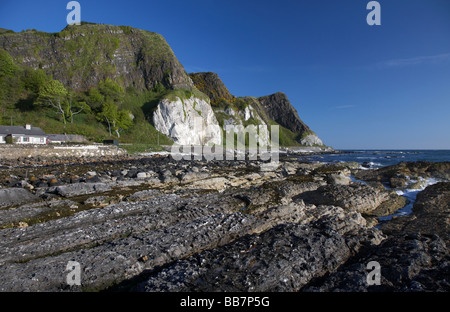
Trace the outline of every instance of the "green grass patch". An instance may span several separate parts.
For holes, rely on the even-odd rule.
[[[285,128],[274,121],[268,121],[269,131],[271,134],[271,125],[278,125],[279,127],[279,145],[282,146],[303,146],[297,141],[298,135],[298,134],[293,132],[288,129]]]
[[[159,145],[152,144],[132,143],[134,144],[129,144],[119,145],[119,147],[126,150],[129,154],[136,155],[141,153],[150,152],[157,152],[166,151]]]

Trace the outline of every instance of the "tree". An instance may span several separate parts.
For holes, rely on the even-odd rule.
[[[78,99],[74,99],[75,97],[74,93],[69,93],[68,98],[65,105],[64,106],[65,112],[67,119],[70,119],[70,121],[73,125],[73,116],[74,116],[84,111],[89,112],[91,111],[91,108],[85,102]]]
[[[116,132],[118,138],[120,138],[120,132],[124,130],[126,130],[132,126],[133,126],[133,120],[131,116],[131,112],[127,110],[119,110],[117,118],[117,122],[114,127],[114,131]]]
[[[100,111],[105,100],[105,97],[100,92],[97,88],[90,88],[86,98],[86,100],[91,109],[95,111]]]
[[[40,87],[46,83],[50,79],[45,73],[42,69],[39,69],[25,68],[22,79],[23,84],[26,90],[32,92],[36,97],[39,93]]]
[[[2,49],[0,49],[0,78],[6,77],[8,76],[10,77],[14,75],[17,69],[17,67],[15,64],[13,59],[9,53]]]
[[[104,96],[105,101],[111,101],[116,103],[120,101],[122,98],[124,94],[123,88],[116,82],[109,78],[106,78],[105,81],[100,82],[98,86],[98,89],[100,93]]]
[[[112,136],[112,129],[114,121],[117,117],[117,107],[113,102],[109,101],[103,103],[101,112],[97,115],[98,120],[102,122],[104,122],[108,125],[109,135]]]
[[[93,88],[89,89],[86,97],[86,101],[91,108],[93,110],[99,113],[102,111],[103,104],[106,102],[111,102],[116,104],[120,102],[124,96],[124,92],[122,87],[117,83],[109,78],[108,77],[105,81],[101,81],[97,88]]]
[[[13,59],[9,53],[2,49],[0,49],[0,98],[2,102],[2,113],[5,114],[6,103],[7,99],[11,97],[11,93],[15,94],[18,92],[14,92],[17,86],[17,79],[15,75],[18,69],[18,68],[15,64]]]
[[[97,116],[98,120],[107,124],[110,136],[112,136],[112,131],[116,132],[117,137],[120,138],[120,132],[127,129],[133,125],[133,120],[131,117],[131,112],[127,110],[118,110],[117,106],[111,101],[107,101],[103,103],[101,112]]]
[[[56,80],[49,80],[40,87],[38,99],[36,103],[51,107],[56,109],[65,125],[67,122],[67,107],[65,107],[67,104],[66,99],[67,101],[68,92],[64,86],[60,81]]]

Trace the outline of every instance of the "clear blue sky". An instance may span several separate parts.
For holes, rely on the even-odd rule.
[[[236,0],[210,0],[108,1],[80,0],[82,20],[113,25],[127,25],[159,33],[164,36],[188,72],[208,71],[217,72],[233,95],[240,96],[262,96],[280,91],[286,93],[302,119],[328,144],[336,148],[377,149],[450,149],[450,0],[379,0],[381,7],[381,26],[369,26],[366,22],[368,0],[298,0],[294,1]],[[46,1],[0,0],[0,27],[14,30],[33,29],[56,33],[66,26],[66,1]]]

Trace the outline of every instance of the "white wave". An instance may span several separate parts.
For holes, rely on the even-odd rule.
[[[368,162],[363,165],[360,165],[358,169],[366,170],[373,169],[377,169],[383,167],[383,164],[376,162],[371,162],[373,161],[369,162]]]
[[[419,188],[406,188],[402,190],[395,190],[398,195],[406,198],[409,202],[402,208],[396,211],[394,214],[378,218],[381,221],[391,220],[393,216],[402,216],[409,215],[412,211],[418,193],[422,191],[427,187],[434,184],[440,182],[440,180],[433,178],[425,178],[419,177],[418,180],[409,179],[409,177],[406,177],[410,180],[407,183],[407,187],[411,185],[415,184],[420,181],[421,183]]]

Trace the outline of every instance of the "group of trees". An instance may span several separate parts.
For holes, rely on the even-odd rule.
[[[94,87],[84,92],[75,92],[66,88],[61,82],[50,77],[41,69],[35,69],[16,65],[13,58],[5,51],[0,48],[0,120],[8,108],[15,107],[20,107],[28,109],[38,109],[42,107],[46,107],[53,110],[64,124],[70,123],[74,123],[74,116],[81,113],[94,114],[97,119],[107,127],[110,137],[114,133],[119,138],[121,132],[133,126],[133,116],[130,111],[119,109],[120,103],[123,98],[124,94],[123,88],[116,82],[108,78],[100,83],[97,87]]]
[[[119,110],[118,105],[124,96],[124,92],[121,86],[111,79],[108,78],[104,81],[99,83],[98,88],[92,88],[89,90],[86,98],[89,106],[96,114],[98,120],[104,123],[108,126],[109,134],[111,136],[113,130],[116,134],[120,138],[120,132],[127,129],[133,125],[133,116],[129,110]]]
[[[45,105],[51,107],[59,114],[60,118],[65,124],[69,121],[73,124],[73,117],[81,112],[92,113],[96,116],[99,121],[107,125],[110,137],[114,131],[116,136],[120,138],[120,132],[127,129],[133,125],[133,115],[127,110],[120,110],[118,107],[123,96],[124,92],[121,86],[111,79],[107,78],[106,80],[99,83],[98,87],[92,88],[88,92],[82,93],[74,93],[66,89],[62,83],[57,80],[51,79],[43,83],[39,89],[38,96],[36,103],[39,105]]]
[[[8,106],[9,99],[12,97],[13,93],[14,82],[14,78],[18,69],[14,62],[13,58],[4,50],[0,50],[0,98],[1,104],[0,117],[5,114],[6,107]]]

